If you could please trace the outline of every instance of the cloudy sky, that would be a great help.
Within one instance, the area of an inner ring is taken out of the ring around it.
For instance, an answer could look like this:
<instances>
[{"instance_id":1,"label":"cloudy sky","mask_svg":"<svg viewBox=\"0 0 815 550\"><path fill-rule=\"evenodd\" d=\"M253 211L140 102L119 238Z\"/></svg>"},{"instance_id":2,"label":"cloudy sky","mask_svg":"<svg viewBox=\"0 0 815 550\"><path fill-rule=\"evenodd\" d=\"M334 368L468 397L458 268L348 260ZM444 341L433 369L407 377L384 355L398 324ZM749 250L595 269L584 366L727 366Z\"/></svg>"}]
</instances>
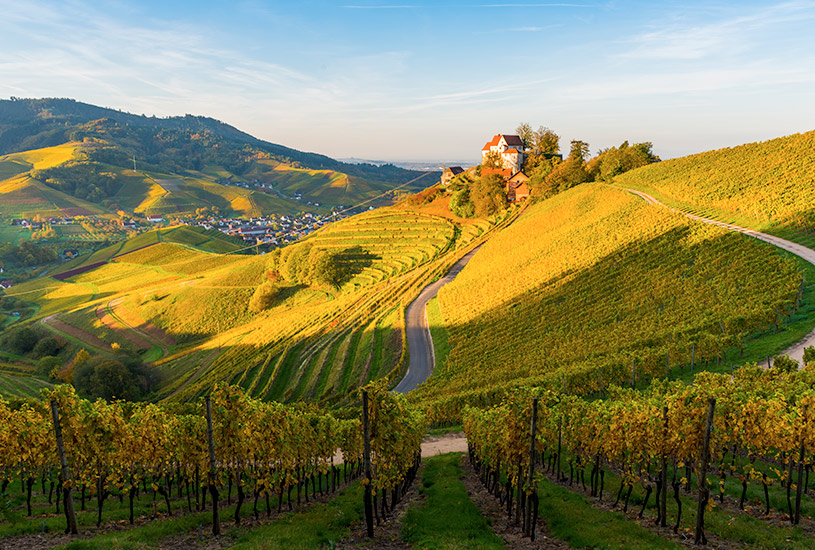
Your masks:
<instances>
[{"instance_id":1,"label":"cloudy sky","mask_svg":"<svg viewBox=\"0 0 815 550\"><path fill-rule=\"evenodd\" d=\"M815 129L815 1L766 2L664 1L472 1L350 0L337 2L237 0L229 2L171 0L167 1L0 0L0 97L64 97L138 113L162 116L190 113L215 117L261 138L293 147L340 157L404 160L474 160L484 142L497 132L510 132L521 122L548 126L561 135L564 149L572 138L590 142L592 152L624 141L650 141L663 158Z\"/></svg>"}]
</instances>

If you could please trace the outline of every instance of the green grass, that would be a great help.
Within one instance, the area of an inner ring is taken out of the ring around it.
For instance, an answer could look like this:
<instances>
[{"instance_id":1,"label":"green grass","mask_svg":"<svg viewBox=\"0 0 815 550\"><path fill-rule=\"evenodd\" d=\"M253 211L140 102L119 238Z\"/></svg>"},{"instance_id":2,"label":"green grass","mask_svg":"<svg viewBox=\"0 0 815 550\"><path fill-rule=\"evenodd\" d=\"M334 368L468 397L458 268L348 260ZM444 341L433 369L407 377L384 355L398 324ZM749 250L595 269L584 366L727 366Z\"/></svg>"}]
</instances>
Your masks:
<instances>
[{"instance_id":1,"label":"green grass","mask_svg":"<svg viewBox=\"0 0 815 550\"><path fill-rule=\"evenodd\" d=\"M715 506L705 514L705 531L708 536L714 535L747 547L789 549L803 549L813 547L815 540L800 527L793 528L786 521L778 524L744 513L727 509L719 505L718 494L718 479L711 475L708 480ZM560 509L559 498L591 506L596 500L578 492L576 479L574 490L543 480L540 486L541 516L543 512L544 491L552 501L553 508ZM693 478L694 493L688 494L681 490L682 512L680 531L692 538L696 520L696 484ZM604 500L614 502L622 480L614 471L606 470L604 477ZM759 482L752 481L748 486L747 505L763 506L763 491ZM786 509L785 491L777 486L770 486L771 507L782 512ZM644 491L641 485L636 485L629 502L629 514L638 513L642 506ZM725 492L731 503L741 495L741 484L730 476L725 485ZM672 490L669 486L667 505L667 524L672 527L676 522L677 510ZM632 521L626 520L622 511L622 500L616 512L594 511L613 514L629 524L632 531L643 528ZM655 490L649 501L645 517L652 520L656 515ZM807 498L802 503L802 514L804 518L811 516L813 510L812 501ZM569 525L577 522L565 514L562 519L564 531L569 531ZM576 544L571 538L564 539L576 546L595 546L589 541L582 541L578 536ZM568 457L564 454L562 469L568 474ZM627 548L623 546L598 546L598 548ZM549 519L552 530L560 538ZM586 533L585 528L578 535Z\"/></svg>"},{"instance_id":2,"label":"green grass","mask_svg":"<svg viewBox=\"0 0 815 550\"><path fill-rule=\"evenodd\" d=\"M432 339L436 366L443 366L450 350L447 331L444 322L444 318L439 305L438 298L434 297L428 302L426 310L429 327Z\"/></svg>"},{"instance_id":3,"label":"green grass","mask_svg":"<svg viewBox=\"0 0 815 550\"><path fill-rule=\"evenodd\" d=\"M505 548L503 541L492 530L488 521L471 501L461 480L463 473L460 466L461 453L451 453L427 459L422 478L421 494L427 498L422 506L410 508L404 517L402 531L402 538L416 547L430 550L468 548L491 549Z\"/></svg>"},{"instance_id":4,"label":"green grass","mask_svg":"<svg viewBox=\"0 0 815 550\"><path fill-rule=\"evenodd\" d=\"M359 484L339 490L337 498L325 503L315 504L303 512L289 514L268 525L254 529L239 537L236 544L233 548L237 550L266 549L271 548L304 549L333 547L331 543L336 543L349 535L351 524L363 520L363 490Z\"/></svg>"},{"instance_id":5,"label":"green grass","mask_svg":"<svg viewBox=\"0 0 815 550\"><path fill-rule=\"evenodd\" d=\"M575 548L591 548L613 550L673 548L680 548L677 544L666 540L631 521L621 512L615 512L594 508L586 497L543 479L539 486L539 513L546 523L548 528L555 537L565 541Z\"/></svg>"}]
</instances>

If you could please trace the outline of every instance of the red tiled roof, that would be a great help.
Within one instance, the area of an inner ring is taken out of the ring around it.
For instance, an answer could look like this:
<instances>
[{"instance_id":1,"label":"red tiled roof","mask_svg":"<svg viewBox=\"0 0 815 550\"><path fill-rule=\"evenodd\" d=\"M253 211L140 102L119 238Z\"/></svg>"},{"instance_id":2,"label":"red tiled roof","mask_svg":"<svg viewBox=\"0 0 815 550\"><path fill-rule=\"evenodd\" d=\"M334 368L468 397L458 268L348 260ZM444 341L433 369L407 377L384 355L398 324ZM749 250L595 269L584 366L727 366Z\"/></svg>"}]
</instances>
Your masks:
<instances>
[{"instance_id":1,"label":"red tiled roof","mask_svg":"<svg viewBox=\"0 0 815 550\"><path fill-rule=\"evenodd\" d=\"M513 153L517 154L518 152L518 150L514 148L510 148L506 150L505 149L504 153Z\"/></svg>"},{"instance_id":2,"label":"red tiled roof","mask_svg":"<svg viewBox=\"0 0 815 550\"><path fill-rule=\"evenodd\" d=\"M501 138L501 134L498 134L493 137L491 141L487 142L482 151L485 151L490 149L490 147L495 146L498 144Z\"/></svg>"}]
</instances>

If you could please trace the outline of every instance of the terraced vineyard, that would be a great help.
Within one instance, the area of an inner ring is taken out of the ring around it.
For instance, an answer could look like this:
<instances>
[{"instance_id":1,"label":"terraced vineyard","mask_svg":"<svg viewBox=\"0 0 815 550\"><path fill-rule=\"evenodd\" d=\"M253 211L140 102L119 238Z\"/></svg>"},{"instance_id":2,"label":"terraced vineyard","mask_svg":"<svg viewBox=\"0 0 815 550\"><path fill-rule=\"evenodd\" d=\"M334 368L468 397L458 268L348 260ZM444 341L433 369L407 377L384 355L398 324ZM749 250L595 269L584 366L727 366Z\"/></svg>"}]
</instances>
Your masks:
<instances>
[{"instance_id":1,"label":"terraced vineyard","mask_svg":"<svg viewBox=\"0 0 815 550\"><path fill-rule=\"evenodd\" d=\"M164 390L175 399L190 399L204 391L215 380L224 379L242 386L250 395L264 399L289 400L340 400L351 390L371 380L398 377L408 357L404 335L404 307L430 277L442 270L460 253L456 248L473 242L490 224L464 232L444 218L398 209L386 208L359 215L321 230L303 242L317 248L339 251L352 275L336 292L313 288L283 287L280 300L266 312L241 324L202 344L161 362L161 368L173 373L173 382ZM179 371L189 371L191 365L201 365L202 375L178 376ZM208 293L199 295L199 301L210 300L218 288L213 284ZM209 282L196 280L190 286L205 289ZM262 274L257 272L257 279L242 279L247 285L257 284ZM219 313L210 309L206 318L218 318ZM224 319L221 327L233 327Z\"/></svg>"},{"instance_id":2,"label":"terraced vineyard","mask_svg":"<svg viewBox=\"0 0 815 550\"><path fill-rule=\"evenodd\" d=\"M164 376L157 397L184 400L194 399L220 379L240 385L253 397L285 401L306 400L340 400L367 381L397 378L407 362L404 317L404 307L427 281L436 276L495 224L509 219L483 220L461 227L442 217L399 208L388 208L368 212L330 225L285 252L306 246L336 252L348 276L339 287L300 284L287 280L278 280L279 293L273 305L261 313L253 313L247 306L256 288L279 268L275 254L267 257L214 253L233 250L238 246L218 232L179 226L147 232L64 265L61 272L16 286L9 294L36 304L42 325L78 346L85 345L95 353L106 353L112 344L143 353Z\"/></svg>"},{"instance_id":3,"label":"terraced vineyard","mask_svg":"<svg viewBox=\"0 0 815 550\"><path fill-rule=\"evenodd\" d=\"M815 131L712 151L652 164L626 173L614 179L617 184L647 192L665 203L687 211L770 233L812 247L815 242L815 167L810 159L815 146Z\"/></svg>"},{"instance_id":4,"label":"terraced vineyard","mask_svg":"<svg viewBox=\"0 0 815 550\"><path fill-rule=\"evenodd\" d=\"M486 243L456 280L440 292L439 301L447 328L451 348L446 362L425 387L416 391L416 398L431 403L437 421L455 420L464 401L482 402L516 384L542 385L584 394L593 393L610 383L626 383L634 375L642 380L662 376L678 366L718 361L727 348L740 347L748 333L777 326L796 309L804 284L799 263L767 245L650 205L622 191L598 184L586 184L532 207L525 216Z\"/></svg>"}]
</instances>

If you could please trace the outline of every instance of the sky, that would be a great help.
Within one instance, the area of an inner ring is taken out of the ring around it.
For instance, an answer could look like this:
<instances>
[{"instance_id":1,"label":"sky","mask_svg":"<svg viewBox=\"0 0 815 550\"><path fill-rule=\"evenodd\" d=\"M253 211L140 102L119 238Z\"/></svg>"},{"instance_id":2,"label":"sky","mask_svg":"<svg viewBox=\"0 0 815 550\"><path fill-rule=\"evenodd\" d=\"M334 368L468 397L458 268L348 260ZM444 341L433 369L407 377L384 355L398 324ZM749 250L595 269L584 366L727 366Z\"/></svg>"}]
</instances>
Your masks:
<instances>
[{"instance_id":1,"label":"sky","mask_svg":"<svg viewBox=\"0 0 815 550\"><path fill-rule=\"evenodd\" d=\"M384 160L477 160L484 143L497 133L512 133L521 121L555 130L567 152L572 138L589 142L592 153L623 142L653 142L655 153L667 158L815 129L815 1L756 2L571 0L555 2L485 0L481 1L341 0L337 2L236 0L227 2L174 0L170 1L0 0L0 97L64 97L141 114L164 116L191 114L211 116L267 141L334 156Z\"/></svg>"}]
</instances>

